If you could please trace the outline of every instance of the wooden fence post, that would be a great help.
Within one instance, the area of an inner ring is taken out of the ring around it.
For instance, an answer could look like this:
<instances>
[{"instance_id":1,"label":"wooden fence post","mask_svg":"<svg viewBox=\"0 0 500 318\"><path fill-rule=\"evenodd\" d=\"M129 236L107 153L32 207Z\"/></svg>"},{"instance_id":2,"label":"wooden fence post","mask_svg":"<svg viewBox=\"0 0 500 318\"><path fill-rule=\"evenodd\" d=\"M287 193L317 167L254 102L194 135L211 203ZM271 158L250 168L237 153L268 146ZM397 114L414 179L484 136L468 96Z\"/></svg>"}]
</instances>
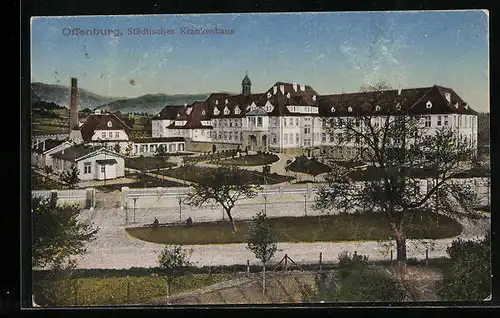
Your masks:
<instances>
[{"instance_id":1,"label":"wooden fence post","mask_svg":"<svg viewBox=\"0 0 500 318\"><path fill-rule=\"evenodd\" d=\"M130 304L130 282L131 281L127 280L127 304Z\"/></svg>"},{"instance_id":2,"label":"wooden fence post","mask_svg":"<svg viewBox=\"0 0 500 318\"><path fill-rule=\"evenodd\" d=\"M320 252L319 257L319 269L321 272L322 268L322 252Z\"/></svg>"},{"instance_id":3,"label":"wooden fence post","mask_svg":"<svg viewBox=\"0 0 500 318\"><path fill-rule=\"evenodd\" d=\"M250 267L249 260L247 260L247 274L250 274Z\"/></svg>"},{"instance_id":4,"label":"wooden fence post","mask_svg":"<svg viewBox=\"0 0 500 318\"><path fill-rule=\"evenodd\" d=\"M425 263L427 267L428 265L428 248L426 248L426 258Z\"/></svg>"}]
</instances>

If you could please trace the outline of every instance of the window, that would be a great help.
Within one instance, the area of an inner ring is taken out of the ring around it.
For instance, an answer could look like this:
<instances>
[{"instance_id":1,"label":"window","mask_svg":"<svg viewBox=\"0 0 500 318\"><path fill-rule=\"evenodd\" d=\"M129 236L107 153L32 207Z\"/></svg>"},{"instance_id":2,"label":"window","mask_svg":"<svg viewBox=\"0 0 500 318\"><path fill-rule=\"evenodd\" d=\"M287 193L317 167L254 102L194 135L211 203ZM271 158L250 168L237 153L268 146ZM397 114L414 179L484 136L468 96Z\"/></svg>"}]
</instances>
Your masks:
<instances>
[{"instance_id":1,"label":"window","mask_svg":"<svg viewBox=\"0 0 500 318\"><path fill-rule=\"evenodd\" d=\"M299 144L300 140L300 136L299 133L297 133L295 134L296 138L296 144Z\"/></svg>"},{"instance_id":2,"label":"window","mask_svg":"<svg viewBox=\"0 0 500 318\"><path fill-rule=\"evenodd\" d=\"M137 153L138 151L138 146L136 145L134 145L134 152Z\"/></svg>"},{"instance_id":3,"label":"window","mask_svg":"<svg viewBox=\"0 0 500 318\"><path fill-rule=\"evenodd\" d=\"M115 138L117 138L117 140L120 136L119 132L115 132Z\"/></svg>"},{"instance_id":4,"label":"window","mask_svg":"<svg viewBox=\"0 0 500 318\"><path fill-rule=\"evenodd\" d=\"M459 116L459 119L458 122L459 120L458 124L459 128L462 128L462 121L463 121L461 116Z\"/></svg>"},{"instance_id":5,"label":"window","mask_svg":"<svg viewBox=\"0 0 500 318\"><path fill-rule=\"evenodd\" d=\"M274 132L272 135L272 143L275 144L276 144L276 135Z\"/></svg>"},{"instance_id":6,"label":"window","mask_svg":"<svg viewBox=\"0 0 500 318\"><path fill-rule=\"evenodd\" d=\"M444 126L448 126L448 116L444 116Z\"/></svg>"},{"instance_id":7,"label":"window","mask_svg":"<svg viewBox=\"0 0 500 318\"><path fill-rule=\"evenodd\" d=\"M285 118L283 119L284 123L284 127L287 127L287 119Z\"/></svg>"},{"instance_id":8,"label":"window","mask_svg":"<svg viewBox=\"0 0 500 318\"><path fill-rule=\"evenodd\" d=\"M154 145L150 145L150 152L154 152L155 150L154 149Z\"/></svg>"},{"instance_id":9,"label":"window","mask_svg":"<svg viewBox=\"0 0 500 318\"><path fill-rule=\"evenodd\" d=\"M213 123L213 127L216 128L217 126L217 120L214 120Z\"/></svg>"},{"instance_id":10,"label":"window","mask_svg":"<svg viewBox=\"0 0 500 318\"><path fill-rule=\"evenodd\" d=\"M296 118L295 120L295 124L298 128L299 124L299 118Z\"/></svg>"},{"instance_id":11,"label":"window","mask_svg":"<svg viewBox=\"0 0 500 318\"><path fill-rule=\"evenodd\" d=\"M102 132L102 138L105 139L106 137L106 133L104 132Z\"/></svg>"},{"instance_id":12,"label":"window","mask_svg":"<svg viewBox=\"0 0 500 318\"><path fill-rule=\"evenodd\" d=\"M454 117L454 126L457 127L458 126L457 121L457 117L456 116L452 116Z\"/></svg>"},{"instance_id":13,"label":"window","mask_svg":"<svg viewBox=\"0 0 500 318\"><path fill-rule=\"evenodd\" d=\"M229 132L229 140L232 140L233 134L232 132Z\"/></svg>"},{"instance_id":14,"label":"window","mask_svg":"<svg viewBox=\"0 0 500 318\"><path fill-rule=\"evenodd\" d=\"M233 127L233 120L229 120L229 127Z\"/></svg>"},{"instance_id":15,"label":"window","mask_svg":"<svg viewBox=\"0 0 500 318\"><path fill-rule=\"evenodd\" d=\"M105 173L105 165L102 165L101 168L101 173Z\"/></svg>"},{"instance_id":16,"label":"window","mask_svg":"<svg viewBox=\"0 0 500 318\"><path fill-rule=\"evenodd\" d=\"M437 121L437 126L441 126L442 122L442 116L438 116Z\"/></svg>"},{"instance_id":17,"label":"window","mask_svg":"<svg viewBox=\"0 0 500 318\"><path fill-rule=\"evenodd\" d=\"M309 134L310 132L310 128L304 128L304 132L305 134Z\"/></svg>"},{"instance_id":18,"label":"window","mask_svg":"<svg viewBox=\"0 0 500 318\"><path fill-rule=\"evenodd\" d=\"M262 127L263 123L262 117L257 117L257 127Z\"/></svg>"},{"instance_id":19,"label":"window","mask_svg":"<svg viewBox=\"0 0 500 318\"><path fill-rule=\"evenodd\" d=\"M224 132L224 140L228 139L227 138L227 132Z\"/></svg>"},{"instance_id":20,"label":"window","mask_svg":"<svg viewBox=\"0 0 500 318\"><path fill-rule=\"evenodd\" d=\"M85 162L84 165L84 173L87 174L91 173L91 163L89 162Z\"/></svg>"},{"instance_id":21,"label":"window","mask_svg":"<svg viewBox=\"0 0 500 318\"><path fill-rule=\"evenodd\" d=\"M109 137L110 139L113 138L113 132L109 132Z\"/></svg>"},{"instance_id":22,"label":"window","mask_svg":"<svg viewBox=\"0 0 500 318\"><path fill-rule=\"evenodd\" d=\"M293 126L293 118L289 118L289 126Z\"/></svg>"},{"instance_id":23,"label":"window","mask_svg":"<svg viewBox=\"0 0 500 318\"><path fill-rule=\"evenodd\" d=\"M285 133L284 136L284 144L287 144L288 142L288 134Z\"/></svg>"},{"instance_id":24,"label":"window","mask_svg":"<svg viewBox=\"0 0 500 318\"><path fill-rule=\"evenodd\" d=\"M326 142L326 133L322 133L322 142Z\"/></svg>"},{"instance_id":25,"label":"window","mask_svg":"<svg viewBox=\"0 0 500 318\"><path fill-rule=\"evenodd\" d=\"M333 142L335 140L334 135L334 134L332 131L329 135L330 142Z\"/></svg>"},{"instance_id":26,"label":"window","mask_svg":"<svg viewBox=\"0 0 500 318\"><path fill-rule=\"evenodd\" d=\"M425 121L425 127L431 127L431 116L426 116L424 117Z\"/></svg>"}]
</instances>

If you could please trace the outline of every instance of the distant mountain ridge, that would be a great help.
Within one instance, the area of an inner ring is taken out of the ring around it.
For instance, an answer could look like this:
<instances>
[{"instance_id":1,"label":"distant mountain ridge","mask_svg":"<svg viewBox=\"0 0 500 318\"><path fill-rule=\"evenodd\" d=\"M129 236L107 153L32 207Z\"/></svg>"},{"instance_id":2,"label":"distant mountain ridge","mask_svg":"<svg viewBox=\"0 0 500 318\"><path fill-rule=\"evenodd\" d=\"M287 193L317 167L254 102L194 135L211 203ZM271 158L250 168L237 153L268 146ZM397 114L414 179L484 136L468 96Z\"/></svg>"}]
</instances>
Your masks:
<instances>
[{"instance_id":1,"label":"distant mountain ridge","mask_svg":"<svg viewBox=\"0 0 500 318\"><path fill-rule=\"evenodd\" d=\"M32 96L36 96L40 100L50 103L54 103L64 107L69 108L70 100L70 86L41 83L42 82L35 82L31 84ZM122 97L110 97L98 95L82 88L78 88L78 108L81 110L85 108L93 109L101 105L124 98Z\"/></svg>"},{"instance_id":2,"label":"distant mountain ridge","mask_svg":"<svg viewBox=\"0 0 500 318\"><path fill-rule=\"evenodd\" d=\"M82 110L86 108L106 110L111 112L132 113L137 112L141 113L156 114L162 110L167 105L179 105L190 104L199 101L204 101L210 95L209 93L195 94L175 94L171 95L162 93L154 94L148 94L133 98L113 97L102 96L81 88L78 88L78 109ZM63 107L69 108L70 98L70 86L57 85L38 82L32 82L31 89L32 104L40 102L54 103Z\"/></svg>"},{"instance_id":3,"label":"distant mountain ridge","mask_svg":"<svg viewBox=\"0 0 500 318\"><path fill-rule=\"evenodd\" d=\"M114 101L98 107L96 108L114 112L119 111L122 113L131 113L135 112L146 113L154 115L161 111L166 105L179 105L190 104L199 101L204 101L210 94L177 94L171 95L160 93L157 94L148 94L133 98L125 99Z\"/></svg>"}]
</instances>

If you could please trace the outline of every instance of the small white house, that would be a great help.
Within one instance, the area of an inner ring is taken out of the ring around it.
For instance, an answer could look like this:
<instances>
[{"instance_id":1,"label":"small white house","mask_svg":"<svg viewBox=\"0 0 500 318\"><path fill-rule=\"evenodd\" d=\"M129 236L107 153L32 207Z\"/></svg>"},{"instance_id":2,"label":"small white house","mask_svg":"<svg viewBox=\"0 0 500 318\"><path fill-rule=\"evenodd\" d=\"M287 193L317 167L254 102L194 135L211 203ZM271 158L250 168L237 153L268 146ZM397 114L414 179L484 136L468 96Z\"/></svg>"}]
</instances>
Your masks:
<instances>
[{"instance_id":1,"label":"small white house","mask_svg":"<svg viewBox=\"0 0 500 318\"><path fill-rule=\"evenodd\" d=\"M53 172L59 174L71 170L73 165L76 165L79 171L79 179L83 181L96 180L106 180L118 178L124 176L124 157L119 154L102 147L99 148L87 145L79 144L62 150L52 155L52 164Z\"/></svg>"},{"instance_id":2,"label":"small white house","mask_svg":"<svg viewBox=\"0 0 500 318\"><path fill-rule=\"evenodd\" d=\"M32 166L36 166L42 170L45 166L52 167L52 159L51 155L74 145L74 143L70 141L58 140L51 139L48 139L37 142L33 147L32 150Z\"/></svg>"}]
</instances>

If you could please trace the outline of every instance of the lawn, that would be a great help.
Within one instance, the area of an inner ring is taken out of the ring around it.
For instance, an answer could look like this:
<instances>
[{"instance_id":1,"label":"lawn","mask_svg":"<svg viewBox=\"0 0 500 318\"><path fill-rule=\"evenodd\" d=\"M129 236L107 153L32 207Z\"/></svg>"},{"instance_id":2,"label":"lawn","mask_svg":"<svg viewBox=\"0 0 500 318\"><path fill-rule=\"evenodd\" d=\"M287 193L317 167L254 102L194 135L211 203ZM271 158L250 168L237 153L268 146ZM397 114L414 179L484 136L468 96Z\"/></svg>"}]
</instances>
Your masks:
<instances>
[{"instance_id":1,"label":"lawn","mask_svg":"<svg viewBox=\"0 0 500 318\"><path fill-rule=\"evenodd\" d=\"M32 171L31 176L31 189L34 190L60 190L64 188L62 184L54 181L39 174Z\"/></svg>"},{"instance_id":2,"label":"lawn","mask_svg":"<svg viewBox=\"0 0 500 318\"><path fill-rule=\"evenodd\" d=\"M304 173L315 176L320 174L329 172L331 168L326 165L321 163L314 159L309 159L303 156L298 156L300 157L296 157L295 161L286 167L291 171L297 172Z\"/></svg>"},{"instance_id":3,"label":"lawn","mask_svg":"<svg viewBox=\"0 0 500 318\"><path fill-rule=\"evenodd\" d=\"M216 170L216 168L206 167L201 167L190 165L186 165L186 166L168 170L161 171L160 174L165 175L182 180L185 178L186 181L198 183L201 181L206 180L208 174L213 174ZM250 184L256 184L260 185L265 184L274 184L289 181L295 178L276 174L271 174L265 177L261 172L245 170L242 171L245 173Z\"/></svg>"},{"instance_id":4,"label":"lawn","mask_svg":"<svg viewBox=\"0 0 500 318\"><path fill-rule=\"evenodd\" d=\"M125 158L125 167L127 168L139 170L152 170L173 167L177 165L167 161L169 156L160 157L154 156L152 157L141 157Z\"/></svg>"},{"instance_id":5,"label":"lawn","mask_svg":"<svg viewBox=\"0 0 500 318\"><path fill-rule=\"evenodd\" d=\"M39 305L60 306L70 306L74 305L83 306L98 306L132 304L143 304L148 302L157 297L167 296L167 285L165 279L154 274L150 276L110 277L101 278L96 277L76 278L70 280L55 282L52 280L42 280L34 284L34 293L36 300ZM194 290L220 282L229 279L230 275L213 274L213 275L204 274L190 275L188 274L175 278L172 284L171 289L172 295L187 291Z\"/></svg>"},{"instance_id":6,"label":"lawn","mask_svg":"<svg viewBox=\"0 0 500 318\"><path fill-rule=\"evenodd\" d=\"M378 213L364 213L366 214L295 217L270 218L269 222L272 227L278 242L323 242L385 240L393 235L386 216ZM206 223L195 223L191 228L184 225L171 225L154 229L149 227L129 228L125 230L132 236L145 241L163 244L212 244L245 243L250 221L243 221L237 222L238 232L233 235L229 222L219 221ZM436 215L421 218L415 216L411 222L408 217L405 221L407 238L412 239L422 238L435 239L451 237L461 234L462 226L456 221L445 216L439 215L439 222L436 222Z\"/></svg>"},{"instance_id":7,"label":"lawn","mask_svg":"<svg viewBox=\"0 0 500 318\"><path fill-rule=\"evenodd\" d=\"M145 188L168 187L183 187L184 185L180 183L173 181L167 180L163 180L159 178L153 177L139 173L131 173L126 175L127 178L132 178L138 181L131 183L113 184L94 187L98 190L104 192L121 191L121 187L138 188Z\"/></svg>"},{"instance_id":8,"label":"lawn","mask_svg":"<svg viewBox=\"0 0 500 318\"><path fill-rule=\"evenodd\" d=\"M237 158L231 159L227 159L219 161L220 164L228 165L243 166L258 166L270 164L275 162L279 160L279 158L277 155L268 153L261 153L253 155L243 155Z\"/></svg>"}]
</instances>

